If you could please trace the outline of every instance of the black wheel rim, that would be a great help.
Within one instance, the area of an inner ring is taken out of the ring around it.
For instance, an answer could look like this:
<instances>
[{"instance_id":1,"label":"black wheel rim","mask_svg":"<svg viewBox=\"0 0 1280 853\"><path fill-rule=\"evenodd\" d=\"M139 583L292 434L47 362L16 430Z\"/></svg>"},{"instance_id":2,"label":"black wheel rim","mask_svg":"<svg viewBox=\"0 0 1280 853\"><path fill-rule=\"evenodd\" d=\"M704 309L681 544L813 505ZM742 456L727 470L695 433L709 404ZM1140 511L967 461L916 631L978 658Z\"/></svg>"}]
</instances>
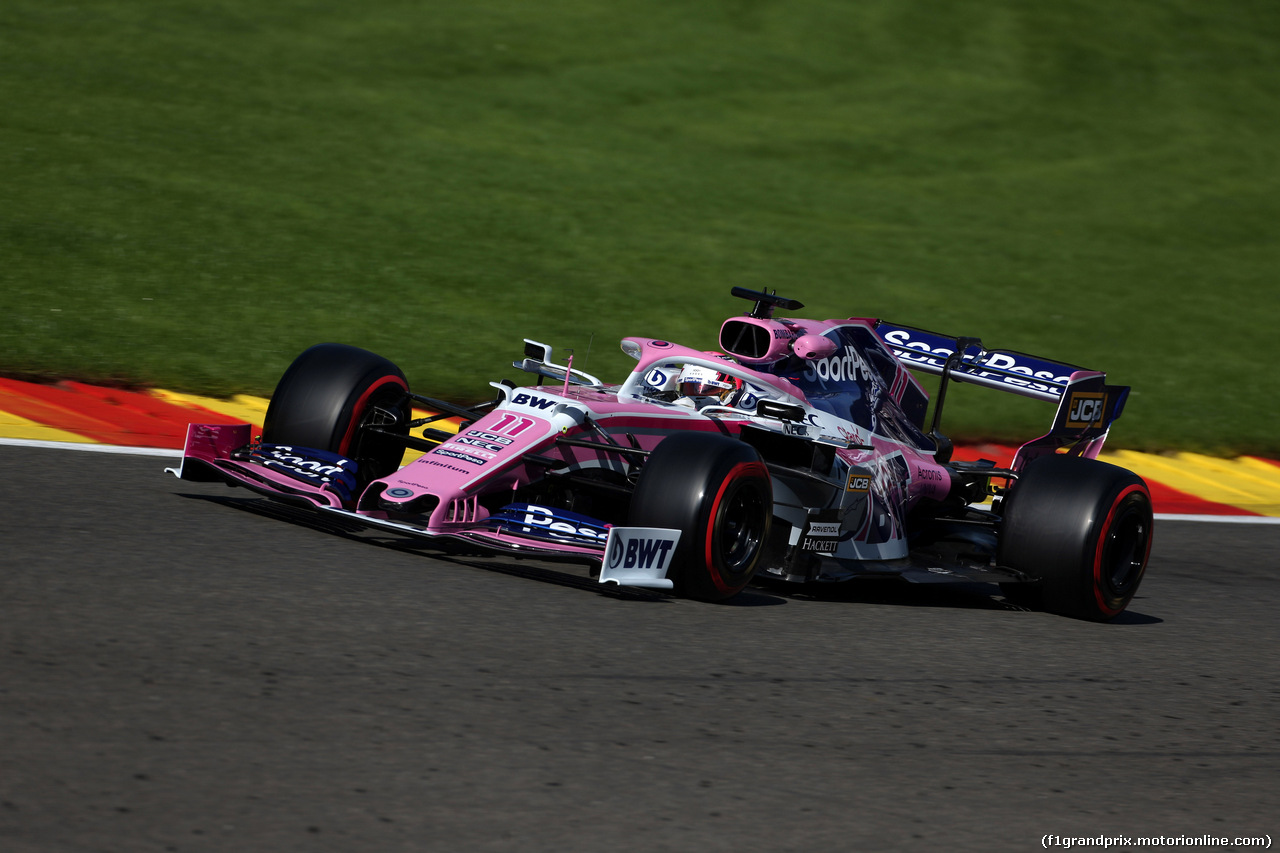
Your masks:
<instances>
[{"instance_id":1,"label":"black wheel rim","mask_svg":"<svg viewBox=\"0 0 1280 853\"><path fill-rule=\"evenodd\" d=\"M750 570L762 543L766 526L765 505L758 489L749 485L738 487L722 505L717 525L717 555L723 571L730 575L740 575Z\"/></svg>"},{"instance_id":2,"label":"black wheel rim","mask_svg":"<svg viewBox=\"0 0 1280 853\"><path fill-rule=\"evenodd\" d=\"M1121 512L1106 533L1107 539L1104 546L1100 568L1100 578L1113 595L1121 598L1130 594L1140 578L1145 561L1147 540L1150 529L1150 519L1138 506L1130 505Z\"/></svg>"},{"instance_id":3,"label":"black wheel rim","mask_svg":"<svg viewBox=\"0 0 1280 853\"><path fill-rule=\"evenodd\" d=\"M403 456L404 445L393 437L377 433L373 429L383 429L407 435L407 400L402 389L391 388L376 394L367 402L363 411L356 413L359 420L351 456L356 460L367 480L373 480L394 472L397 459Z\"/></svg>"}]
</instances>

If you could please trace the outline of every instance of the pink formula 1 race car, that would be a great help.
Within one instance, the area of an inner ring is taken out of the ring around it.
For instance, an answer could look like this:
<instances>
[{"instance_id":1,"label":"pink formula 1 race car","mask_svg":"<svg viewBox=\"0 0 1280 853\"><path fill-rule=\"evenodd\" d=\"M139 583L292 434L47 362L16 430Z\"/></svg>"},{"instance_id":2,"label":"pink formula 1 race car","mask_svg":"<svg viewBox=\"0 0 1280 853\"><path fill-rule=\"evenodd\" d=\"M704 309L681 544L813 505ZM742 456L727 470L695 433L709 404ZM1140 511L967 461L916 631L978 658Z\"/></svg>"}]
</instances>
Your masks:
<instances>
[{"instance_id":1,"label":"pink formula 1 race car","mask_svg":"<svg viewBox=\"0 0 1280 853\"><path fill-rule=\"evenodd\" d=\"M1136 474L1095 459L1130 390L1105 384L1105 374L1019 353L986 349L977 339L952 337L871 319L804 320L773 317L776 310L798 311L803 304L772 293L733 288L753 309L722 323L718 352L705 352L655 338L625 337L621 346L638 364L620 385L553 362L551 347L529 340L516 367L539 378L532 386L494 381L491 401L468 408L411 393L403 373L387 359L349 345L319 344L302 353L279 380L259 438L246 426L191 424L178 477L240 485L269 498L424 540L442 550L586 563L603 582L666 590L708 602L734 596L756 577L804 585L890 575L914 582L994 581L1012 601L1084 619L1109 620L1124 611L1143 578L1152 536L1152 506L1148 488ZM951 443L939 429L943 400L950 382L971 383L1052 402L1057 411L1048 433L1021 446L1009 468L951 460ZM941 376L932 407L913 370ZM414 406L439 414L414 419ZM402 466L407 448L421 454Z\"/></svg>"}]
</instances>

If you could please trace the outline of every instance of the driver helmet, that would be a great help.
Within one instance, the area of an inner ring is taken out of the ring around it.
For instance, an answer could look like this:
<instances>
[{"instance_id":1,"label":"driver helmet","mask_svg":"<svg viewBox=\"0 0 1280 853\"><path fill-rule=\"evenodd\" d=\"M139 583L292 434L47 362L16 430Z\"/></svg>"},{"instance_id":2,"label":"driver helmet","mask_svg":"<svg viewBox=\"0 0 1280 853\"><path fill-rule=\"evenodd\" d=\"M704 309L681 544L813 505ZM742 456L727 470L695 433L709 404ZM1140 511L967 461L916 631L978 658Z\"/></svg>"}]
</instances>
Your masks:
<instances>
[{"instance_id":1,"label":"driver helmet","mask_svg":"<svg viewBox=\"0 0 1280 853\"><path fill-rule=\"evenodd\" d=\"M719 399L722 403L731 404L731 399L743 386L743 381L729 374L720 372L708 367L696 365L685 365L678 376L677 385L678 394L683 397L711 397Z\"/></svg>"}]
</instances>

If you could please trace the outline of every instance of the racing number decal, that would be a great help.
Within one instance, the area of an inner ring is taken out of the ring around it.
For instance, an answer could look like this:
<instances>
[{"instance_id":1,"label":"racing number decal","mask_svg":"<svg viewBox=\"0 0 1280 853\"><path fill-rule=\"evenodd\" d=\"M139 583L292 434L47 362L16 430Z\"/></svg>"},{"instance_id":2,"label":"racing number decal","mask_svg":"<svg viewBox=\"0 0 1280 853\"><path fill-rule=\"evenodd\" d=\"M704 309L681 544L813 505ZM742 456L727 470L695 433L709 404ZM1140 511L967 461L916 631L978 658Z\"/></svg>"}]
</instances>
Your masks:
<instances>
[{"instance_id":1,"label":"racing number decal","mask_svg":"<svg viewBox=\"0 0 1280 853\"><path fill-rule=\"evenodd\" d=\"M490 428L494 432L513 437L517 436L534 425L535 421L529 418L504 412L498 422Z\"/></svg>"}]
</instances>

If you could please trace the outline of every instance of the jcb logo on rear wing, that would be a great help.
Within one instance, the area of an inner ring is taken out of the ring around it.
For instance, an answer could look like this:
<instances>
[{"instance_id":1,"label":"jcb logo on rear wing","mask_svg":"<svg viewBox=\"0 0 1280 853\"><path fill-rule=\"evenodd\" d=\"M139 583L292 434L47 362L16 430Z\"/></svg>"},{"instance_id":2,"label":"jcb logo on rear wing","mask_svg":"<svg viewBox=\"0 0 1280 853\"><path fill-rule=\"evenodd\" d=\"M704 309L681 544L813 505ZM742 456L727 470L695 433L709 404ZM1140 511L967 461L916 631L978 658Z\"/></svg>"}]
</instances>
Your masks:
<instances>
[{"instance_id":1,"label":"jcb logo on rear wing","mask_svg":"<svg viewBox=\"0 0 1280 853\"><path fill-rule=\"evenodd\" d=\"M1105 419L1107 398L1105 393L1099 392L1072 392L1069 402L1068 414L1065 426L1070 429L1084 429L1101 425Z\"/></svg>"}]
</instances>

